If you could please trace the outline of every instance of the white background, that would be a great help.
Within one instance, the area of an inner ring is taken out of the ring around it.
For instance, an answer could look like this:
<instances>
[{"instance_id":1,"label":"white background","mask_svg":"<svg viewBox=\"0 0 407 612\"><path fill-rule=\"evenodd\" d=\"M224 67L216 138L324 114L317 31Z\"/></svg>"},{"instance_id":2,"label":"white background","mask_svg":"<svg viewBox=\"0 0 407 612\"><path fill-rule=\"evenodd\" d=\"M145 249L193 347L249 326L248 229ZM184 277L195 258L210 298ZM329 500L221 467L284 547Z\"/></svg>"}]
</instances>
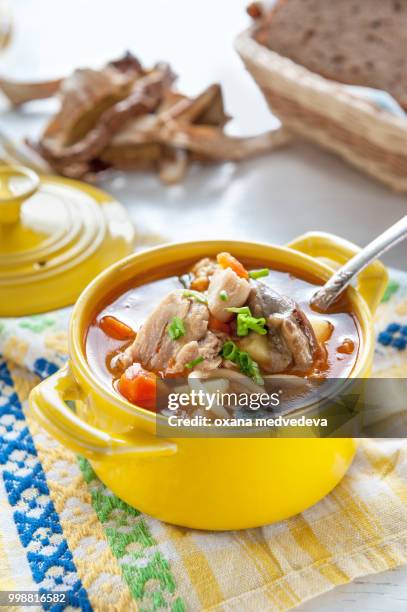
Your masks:
<instances>
[{"instance_id":1,"label":"white background","mask_svg":"<svg viewBox=\"0 0 407 612\"><path fill-rule=\"evenodd\" d=\"M395 194L328 154L303 143L273 153L267 157L243 163L238 166L228 163L215 168L193 168L181 186L163 187L154 175L123 177L105 186L127 205L135 222L170 238L237 237L283 243L306 231L314 229L334 232L363 245L390 224L407 213L407 197ZM130 48L147 66L161 59L170 62L180 76L179 87L187 93L196 93L211 82L220 81L224 87L227 109L236 118L229 129L234 133L251 133L269 129L276 124L257 89L233 49L234 36L249 24L244 9L247 0L64 0L13 0L15 35L10 50L0 56L0 73L16 79L39 79L64 75L77 66L99 66ZM407 570L403 568L357 581L313 600L299 609L309 612L383 611L400 612L407 609ZM0 117L0 129L13 138L38 134L52 105L38 102L22 112L5 111ZM386 256L392 266L406 269L407 243Z\"/></svg>"},{"instance_id":2,"label":"white background","mask_svg":"<svg viewBox=\"0 0 407 612\"><path fill-rule=\"evenodd\" d=\"M264 157L238 165L224 164L216 168L194 168L181 186L163 187L153 175L138 176L107 185L123 202L128 203L134 220L143 226L147 225L173 239L204 237L243 237L283 243L307 230L316 229L335 232L361 245L407 212L407 197L393 193L334 157L305 144L298 144ZM197 92L211 82L218 81L224 85L227 108L236 118L230 128L234 133L249 133L271 128L275 123L258 91L233 48L234 36L249 24L244 8L247 0L13 0L16 25L14 42L9 52L0 58L1 72L15 78L42 78L63 75L78 66L98 66L129 48L148 65L160 59L169 60L180 77L179 87L189 93ZM9 113L0 118L0 128L13 136L37 133L44 121L41 111L50 106L40 103L21 114ZM387 262L406 270L407 243L388 255Z\"/></svg>"}]
</instances>

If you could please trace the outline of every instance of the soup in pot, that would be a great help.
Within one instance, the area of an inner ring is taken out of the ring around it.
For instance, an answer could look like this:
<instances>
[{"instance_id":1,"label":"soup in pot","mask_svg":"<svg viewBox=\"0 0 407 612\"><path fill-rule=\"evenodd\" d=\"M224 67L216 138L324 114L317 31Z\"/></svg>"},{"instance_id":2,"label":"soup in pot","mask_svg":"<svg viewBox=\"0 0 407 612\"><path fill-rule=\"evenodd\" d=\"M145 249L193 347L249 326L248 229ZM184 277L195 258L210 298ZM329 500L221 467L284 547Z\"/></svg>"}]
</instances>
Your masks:
<instances>
[{"instance_id":1,"label":"soup in pot","mask_svg":"<svg viewBox=\"0 0 407 612\"><path fill-rule=\"evenodd\" d=\"M354 368L360 346L358 324L346 295L326 313L321 314L311 308L310 301L318 286L317 280L306 279L299 273L245 265L229 253L219 253L216 258L204 257L179 275L171 275L134 287L127 288L119 295L114 295L99 308L90 324L85 340L88 363L98 378L130 402L155 411L156 385L170 378L196 376L204 378L225 377L232 382L237 373L251 384L261 388L266 376L287 375L305 378L347 378Z\"/></svg>"}]
</instances>

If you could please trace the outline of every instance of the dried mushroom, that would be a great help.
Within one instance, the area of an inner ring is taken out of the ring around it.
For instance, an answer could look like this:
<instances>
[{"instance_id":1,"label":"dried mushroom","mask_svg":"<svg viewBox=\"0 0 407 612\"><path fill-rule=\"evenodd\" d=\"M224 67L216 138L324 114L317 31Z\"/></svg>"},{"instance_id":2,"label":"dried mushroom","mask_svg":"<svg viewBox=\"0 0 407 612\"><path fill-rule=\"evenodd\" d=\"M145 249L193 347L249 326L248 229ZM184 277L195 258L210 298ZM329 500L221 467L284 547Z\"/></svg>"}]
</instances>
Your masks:
<instances>
[{"instance_id":1,"label":"dried mushroom","mask_svg":"<svg viewBox=\"0 0 407 612\"><path fill-rule=\"evenodd\" d=\"M216 161L238 161L268 152L276 147L287 143L287 134L281 130L273 130L259 135L248 137L241 137L229 136L219 129L204 125L177 125L166 125L161 132L163 141L173 146L182 147L203 157Z\"/></svg>"},{"instance_id":2,"label":"dried mushroom","mask_svg":"<svg viewBox=\"0 0 407 612\"><path fill-rule=\"evenodd\" d=\"M67 135L64 123L57 132L47 130L42 140L38 146L38 150L52 165L53 161L66 163L85 162L96 158L107 145L114 134L125 125L127 121L136 116L142 116L154 111L162 99L164 90L169 87L174 77L168 65L163 64L156 67L149 73L127 83L127 94L115 99L111 97L104 101L102 108L97 108L96 116L90 117L92 125L80 138L76 137L72 143L72 136L67 142ZM79 118L83 120L84 114ZM78 95L76 90L74 96Z\"/></svg>"},{"instance_id":3,"label":"dried mushroom","mask_svg":"<svg viewBox=\"0 0 407 612\"><path fill-rule=\"evenodd\" d=\"M46 128L40 141L30 144L57 173L71 177L93 180L98 173L107 169L134 170L155 169L163 183L177 183L184 177L191 161L212 161L239 160L267 152L287 142L289 138L283 129L248 138L227 136L223 129L230 118L225 111L221 87L214 83L194 98L188 97L174 89L175 76L168 64L161 63L148 70L144 69L138 60L129 53L122 58L111 62L99 71L88 69L77 70L61 84L58 93L62 106Z\"/></svg>"},{"instance_id":4,"label":"dried mushroom","mask_svg":"<svg viewBox=\"0 0 407 612\"><path fill-rule=\"evenodd\" d=\"M96 125L102 114L115 104L129 96L136 79L144 75L144 71L136 58L127 54L123 58L106 66L102 70L82 69L75 70L72 75L63 81L59 94L61 101L61 109L47 126L42 139L50 142L54 140L61 145L70 145L81 139Z\"/></svg>"},{"instance_id":5,"label":"dried mushroom","mask_svg":"<svg viewBox=\"0 0 407 612\"><path fill-rule=\"evenodd\" d=\"M8 100L13 106L19 106L28 102L36 100L48 98L54 96L58 91L61 85L61 79L47 81L35 83L20 83L6 79L0 79L0 89Z\"/></svg>"}]
</instances>

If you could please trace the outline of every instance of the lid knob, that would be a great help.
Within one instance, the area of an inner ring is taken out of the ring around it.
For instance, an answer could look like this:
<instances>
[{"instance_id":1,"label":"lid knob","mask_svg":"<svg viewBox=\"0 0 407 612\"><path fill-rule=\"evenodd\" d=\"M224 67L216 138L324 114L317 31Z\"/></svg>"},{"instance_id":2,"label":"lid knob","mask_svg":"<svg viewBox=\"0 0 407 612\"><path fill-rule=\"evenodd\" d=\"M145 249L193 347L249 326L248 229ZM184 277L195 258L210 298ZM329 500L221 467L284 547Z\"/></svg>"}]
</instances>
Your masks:
<instances>
[{"instance_id":1,"label":"lid knob","mask_svg":"<svg viewBox=\"0 0 407 612\"><path fill-rule=\"evenodd\" d=\"M40 184L40 177L32 170L23 166L0 166L0 224L10 224L18 222L20 215L20 209L24 201L33 195L37 190Z\"/></svg>"}]
</instances>

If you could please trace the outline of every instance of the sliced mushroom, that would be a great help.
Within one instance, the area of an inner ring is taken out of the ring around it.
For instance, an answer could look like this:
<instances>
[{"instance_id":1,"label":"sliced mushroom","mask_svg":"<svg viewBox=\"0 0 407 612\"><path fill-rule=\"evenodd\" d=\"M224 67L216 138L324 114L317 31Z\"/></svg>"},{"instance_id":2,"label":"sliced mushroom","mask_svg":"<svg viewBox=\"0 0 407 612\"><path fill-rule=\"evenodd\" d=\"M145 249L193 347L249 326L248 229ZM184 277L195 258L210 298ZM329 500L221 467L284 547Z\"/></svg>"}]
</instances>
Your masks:
<instances>
[{"instance_id":1,"label":"sliced mushroom","mask_svg":"<svg viewBox=\"0 0 407 612\"><path fill-rule=\"evenodd\" d=\"M167 117L163 115L164 122L172 119L189 123L194 123L222 127L230 120L230 116L225 113L223 101L222 91L219 84L213 84L205 89L203 92L194 98L187 98L178 104Z\"/></svg>"},{"instance_id":2,"label":"sliced mushroom","mask_svg":"<svg viewBox=\"0 0 407 612\"><path fill-rule=\"evenodd\" d=\"M289 133L283 128L276 129L259 135L248 137L227 136L222 130L211 126L191 125L184 125L175 122L165 126L160 132L160 140L165 143L185 148L196 153L218 161L238 161L270 152L273 149L288 144L291 140Z\"/></svg>"},{"instance_id":3,"label":"sliced mushroom","mask_svg":"<svg viewBox=\"0 0 407 612\"><path fill-rule=\"evenodd\" d=\"M167 147L164 156L161 157L158 162L159 166L159 176L162 182L169 184L175 184L180 182L184 177L187 171L188 163L188 152L181 148Z\"/></svg>"},{"instance_id":4,"label":"sliced mushroom","mask_svg":"<svg viewBox=\"0 0 407 612\"><path fill-rule=\"evenodd\" d=\"M31 101L48 98L54 96L58 91L62 83L62 79L58 79L34 83L24 82L18 82L2 78L0 81L0 89L12 105L19 106Z\"/></svg>"},{"instance_id":5,"label":"sliced mushroom","mask_svg":"<svg viewBox=\"0 0 407 612\"><path fill-rule=\"evenodd\" d=\"M67 164L87 161L98 155L108 144L113 134L117 132L130 118L153 111L158 105L162 98L164 90L169 86L173 79L173 75L168 65L160 65L149 74L137 80L130 94L124 99L116 103L101 114L95 127L88 132L84 138L70 145L65 146L50 139L43 140L39 147L40 152L51 164L55 161Z\"/></svg>"},{"instance_id":6,"label":"sliced mushroom","mask_svg":"<svg viewBox=\"0 0 407 612\"><path fill-rule=\"evenodd\" d=\"M28 144L47 161L54 171L66 176L91 180L109 168L125 170L156 169L162 181L169 184L181 181L191 161L207 162L236 161L267 152L290 141L288 134L283 128L250 138L225 135L223 128L230 118L225 111L222 91L219 84L212 84L195 97L188 97L172 88L175 76L167 64L159 64L151 70L145 70L137 59L128 53L123 57L109 63L102 70L79 69L61 83L58 93L61 100L61 109L50 122L39 142ZM14 91L14 101L20 103L35 93L20 92L20 98ZM57 89L59 82L49 87Z\"/></svg>"}]
</instances>

